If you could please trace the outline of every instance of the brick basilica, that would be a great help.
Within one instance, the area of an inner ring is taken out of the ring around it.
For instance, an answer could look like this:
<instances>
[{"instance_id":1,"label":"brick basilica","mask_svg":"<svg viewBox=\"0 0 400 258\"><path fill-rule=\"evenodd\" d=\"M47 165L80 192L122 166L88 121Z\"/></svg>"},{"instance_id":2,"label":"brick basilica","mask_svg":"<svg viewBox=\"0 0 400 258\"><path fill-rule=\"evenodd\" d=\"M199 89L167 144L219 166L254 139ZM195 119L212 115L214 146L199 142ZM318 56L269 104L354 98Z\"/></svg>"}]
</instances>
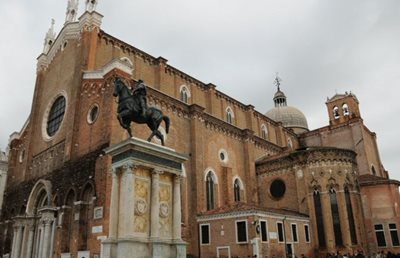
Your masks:
<instances>
[{"instance_id":1,"label":"brick basilica","mask_svg":"<svg viewBox=\"0 0 400 258\"><path fill-rule=\"evenodd\" d=\"M169 65L165 58L152 56L103 31L101 27L103 17L97 10L97 1L86 1L86 11L77 19L77 0L69 0L65 24L57 36L52 25L46 35L43 51L37 61L37 75L31 112L21 132L12 134L10 140L7 179L0 223L0 256L15 258L47 258L54 257L91 258L110 257L104 254L103 242L109 238L111 225L112 159L103 150L125 140L129 137L116 118L117 104L113 96L114 79L117 75L132 87L142 78L147 86L147 105L160 108L172 121L168 132L161 126L167 148L187 156L177 182L180 192L181 238L186 243L187 257L302 257L325 257L326 253L340 252L353 254L361 251L368 256L383 250L399 252L399 181L390 179L380 159L375 134L364 125L357 97L352 93L337 94L326 101L330 125L310 131L305 116L300 110L289 106L278 77L276 81L277 91L273 98L274 108L263 114L250 105L246 105L218 90L215 85L205 83ZM148 227L150 214L137 211L152 203L145 200L125 209L135 209L134 216L141 216L143 227L133 229L129 234L148 233L155 227ZM167 229L173 218L157 225L161 233L154 240L173 244L177 233ZM145 172L134 172L135 195L145 194L151 190L141 188ZM150 132L145 125L132 124L133 137L146 140ZM180 257L173 252L160 256L151 253L144 256L138 253L128 257ZM166 186L169 182L161 173L160 182ZM161 147L159 140L153 139L152 145ZM159 188L167 193L171 188Z\"/></svg>"}]
</instances>

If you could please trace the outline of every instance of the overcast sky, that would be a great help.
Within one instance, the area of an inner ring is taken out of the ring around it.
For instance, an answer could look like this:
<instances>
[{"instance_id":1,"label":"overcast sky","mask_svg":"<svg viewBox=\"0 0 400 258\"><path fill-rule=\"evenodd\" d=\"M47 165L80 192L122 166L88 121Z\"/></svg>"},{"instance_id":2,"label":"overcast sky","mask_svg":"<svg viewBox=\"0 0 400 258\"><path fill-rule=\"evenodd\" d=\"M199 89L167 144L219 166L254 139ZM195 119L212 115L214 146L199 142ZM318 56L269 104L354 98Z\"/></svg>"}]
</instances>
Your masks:
<instances>
[{"instance_id":1,"label":"overcast sky","mask_svg":"<svg viewBox=\"0 0 400 258\"><path fill-rule=\"evenodd\" d=\"M111 1L100 0L96 10L104 15L102 30L156 57L161 56L169 60L169 64L204 82L217 85L217 89L246 104L253 104L259 112L264 113L273 107L272 97L276 90L272 82L277 71L283 80L281 87L288 98L288 105L297 107L307 116L310 129L316 129L328 124L328 116L325 104L326 98L349 90L356 94L360 102L361 113L368 128L377 133L382 161L392 178L400 179L400 141L399 136L400 120L400 0L394 0L334 0L274 0L205 0L199 1L177 0L129 0ZM65 20L66 0L14 0L0 2L0 126L0 149L5 149L10 134L21 129L29 114L35 82L36 59L42 50L44 37L50 25L51 17L56 20L56 32L60 30ZM83 13L85 0L80 0L79 15Z\"/></svg>"}]
</instances>

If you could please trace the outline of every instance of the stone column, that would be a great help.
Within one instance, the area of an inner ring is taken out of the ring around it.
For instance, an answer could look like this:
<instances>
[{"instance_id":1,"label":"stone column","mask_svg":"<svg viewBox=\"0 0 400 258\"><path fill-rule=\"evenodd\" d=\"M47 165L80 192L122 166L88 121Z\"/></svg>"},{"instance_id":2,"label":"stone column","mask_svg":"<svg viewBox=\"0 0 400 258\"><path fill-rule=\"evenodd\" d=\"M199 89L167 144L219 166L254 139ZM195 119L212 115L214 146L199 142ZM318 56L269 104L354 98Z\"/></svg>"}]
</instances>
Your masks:
<instances>
[{"instance_id":1,"label":"stone column","mask_svg":"<svg viewBox=\"0 0 400 258\"><path fill-rule=\"evenodd\" d=\"M124 169L126 174L126 180L125 184L126 188L125 196L126 194L125 203L125 208L124 206L125 211L124 214L126 215L125 218L125 229L126 235L133 235L134 231L134 217L135 197L134 199L135 190L134 173L135 167L132 163L124 165Z\"/></svg>"},{"instance_id":2,"label":"stone column","mask_svg":"<svg viewBox=\"0 0 400 258\"><path fill-rule=\"evenodd\" d=\"M31 225L27 225L28 231L28 239L26 249L26 258L31 258L32 256L33 245L34 233L34 229L35 229L34 225L30 224Z\"/></svg>"},{"instance_id":3,"label":"stone column","mask_svg":"<svg viewBox=\"0 0 400 258\"><path fill-rule=\"evenodd\" d=\"M43 248L42 257L44 258L48 258L49 256L49 250L50 244L51 238L50 240L51 234L51 226L52 220L48 219L45 219L44 222L44 237Z\"/></svg>"},{"instance_id":4,"label":"stone column","mask_svg":"<svg viewBox=\"0 0 400 258\"><path fill-rule=\"evenodd\" d=\"M13 236L12 245L11 254L11 258L15 258L16 257L15 252L16 254L16 242L18 229L16 225L14 225L13 228Z\"/></svg>"},{"instance_id":5,"label":"stone column","mask_svg":"<svg viewBox=\"0 0 400 258\"><path fill-rule=\"evenodd\" d=\"M150 220L151 225L151 229L150 238L153 239L157 239L159 236L159 206L160 208L159 201L159 177L162 172L158 169L154 169L152 172L151 191L151 222Z\"/></svg>"},{"instance_id":6,"label":"stone column","mask_svg":"<svg viewBox=\"0 0 400 258\"><path fill-rule=\"evenodd\" d=\"M17 228L17 233L15 249L15 258L19 258L21 253L21 248L23 233L23 227L22 225L18 225Z\"/></svg>"},{"instance_id":7,"label":"stone column","mask_svg":"<svg viewBox=\"0 0 400 258\"><path fill-rule=\"evenodd\" d=\"M181 240L181 177L177 175L176 175L174 179L173 198L173 239L176 240Z\"/></svg>"},{"instance_id":8,"label":"stone column","mask_svg":"<svg viewBox=\"0 0 400 258\"><path fill-rule=\"evenodd\" d=\"M44 244L44 226L43 221L40 221L40 226L39 233L40 231L39 247L39 256L37 257L44 257L43 255L44 251L43 253L44 248L43 250Z\"/></svg>"},{"instance_id":9,"label":"stone column","mask_svg":"<svg viewBox=\"0 0 400 258\"><path fill-rule=\"evenodd\" d=\"M56 231L56 226L57 228L56 224L56 222L57 224L56 219L54 219L51 227L51 236L50 249L50 253L49 258L52 258L52 255L54 251L54 246Z\"/></svg>"},{"instance_id":10,"label":"stone column","mask_svg":"<svg viewBox=\"0 0 400 258\"><path fill-rule=\"evenodd\" d=\"M28 218L25 218L23 221L24 227L22 235L22 241L21 246L20 257L26 257L28 246L28 239L29 235L28 234L29 232L29 228L30 222Z\"/></svg>"},{"instance_id":11,"label":"stone column","mask_svg":"<svg viewBox=\"0 0 400 258\"><path fill-rule=\"evenodd\" d=\"M113 239L117 239L118 235L118 227L119 207L119 179L118 170L115 168L113 168L112 173L112 184L111 195L110 208L109 229L109 238Z\"/></svg>"}]
</instances>

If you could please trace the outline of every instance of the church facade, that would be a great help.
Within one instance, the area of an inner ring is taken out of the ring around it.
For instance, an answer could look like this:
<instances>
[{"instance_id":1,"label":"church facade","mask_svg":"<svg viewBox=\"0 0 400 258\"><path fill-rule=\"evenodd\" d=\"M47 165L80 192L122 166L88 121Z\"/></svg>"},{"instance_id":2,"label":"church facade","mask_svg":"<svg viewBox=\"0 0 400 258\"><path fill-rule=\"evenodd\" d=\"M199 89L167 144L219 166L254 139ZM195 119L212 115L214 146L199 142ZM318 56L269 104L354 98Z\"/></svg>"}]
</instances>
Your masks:
<instances>
[{"instance_id":1,"label":"church facade","mask_svg":"<svg viewBox=\"0 0 400 258\"><path fill-rule=\"evenodd\" d=\"M180 185L180 234L186 243L187 257L299 257L303 254L307 257L318 257L335 252L372 254L382 250L400 251L398 234L399 216L397 205L399 200L398 181L390 179L380 160L375 135L363 123L356 96L352 93L338 94L326 101L330 122L328 126L310 131L305 116L296 108L290 107L277 79L278 90L273 99L276 106L265 114L217 90L215 85L203 82L171 66L165 58L152 56L101 30L102 15L96 11L97 1L87 1L86 10L77 20L77 1L69 0L65 25L57 36L52 26L46 35L43 53L38 57L36 82L31 113L23 129L11 138L8 165L8 177L1 216L0 255L13 258L26 257L76 257L95 258L104 257L104 242L110 235L110 226L113 220L111 202L113 180L112 159L104 150L127 139L129 135L120 125L116 117L117 105L113 96L114 78L118 77L132 87L141 79L147 84L147 104L161 109L172 121L167 135L165 127L160 127L167 147L188 157L182 167L182 175L173 182ZM134 137L145 140L151 133L145 125L132 124ZM152 205L151 200L133 204L132 209ZM143 173L132 175L137 182L147 182ZM143 226L150 222L150 214L142 212ZM141 184L135 184L135 196L141 196ZM151 233L155 226L144 226L140 229ZM164 219L160 228L173 221ZM151 144L160 145L160 140L154 139Z\"/></svg>"}]
</instances>

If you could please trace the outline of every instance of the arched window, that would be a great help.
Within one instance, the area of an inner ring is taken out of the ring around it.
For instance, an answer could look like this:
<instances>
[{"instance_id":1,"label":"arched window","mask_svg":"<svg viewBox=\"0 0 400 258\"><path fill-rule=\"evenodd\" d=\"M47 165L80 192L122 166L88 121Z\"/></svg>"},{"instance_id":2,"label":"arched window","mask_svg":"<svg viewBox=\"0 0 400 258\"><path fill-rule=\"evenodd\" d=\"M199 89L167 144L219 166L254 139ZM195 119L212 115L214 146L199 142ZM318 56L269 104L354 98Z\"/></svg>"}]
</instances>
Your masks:
<instances>
[{"instance_id":1,"label":"arched window","mask_svg":"<svg viewBox=\"0 0 400 258\"><path fill-rule=\"evenodd\" d=\"M234 114L231 108L229 106L226 110L226 121L231 124L233 124Z\"/></svg>"},{"instance_id":2,"label":"arched window","mask_svg":"<svg viewBox=\"0 0 400 258\"><path fill-rule=\"evenodd\" d=\"M65 200L64 213L63 211L62 237L62 252L69 252L70 250L70 244L72 239L73 217L74 212L75 192L72 190L70 190Z\"/></svg>"},{"instance_id":3,"label":"arched window","mask_svg":"<svg viewBox=\"0 0 400 258\"><path fill-rule=\"evenodd\" d=\"M345 195L346 207L348 216L349 224L350 231L351 241L353 245L357 244L357 239L355 225L354 217L352 208L351 199L348 187L345 187Z\"/></svg>"},{"instance_id":4,"label":"arched window","mask_svg":"<svg viewBox=\"0 0 400 258\"><path fill-rule=\"evenodd\" d=\"M180 100L185 103L188 103L188 101L190 97L190 92L188 88L184 85L182 85L180 89Z\"/></svg>"},{"instance_id":5,"label":"arched window","mask_svg":"<svg viewBox=\"0 0 400 258\"><path fill-rule=\"evenodd\" d=\"M374 176L376 176L376 171L374 166L372 164L371 167L371 171Z\"/></svg>"},{"instance_id":6,"label":"arched window","mask_svg":"<svg viewBox=\"0 0 400 258\"><path fill-rule=\"evenodd\" d=\"M242 188L242 184L239 178L236 178L234 181L234 201L236 202L240 202L241 200L241 195L240 193Z\"/></svg>"},{"instance_id":7,"label":"arched window","mask_svg":"<svg viewBox=\"0 0 400 258\"><path fill-rule=\"evenodd\" d=\"M340 117L339 110L339 109L336 105L333 109L333 114L335 119L338 119Z\"/></svg>"},{"instance_id":8,"label":"arched window","mask_svg":"<svg viewBox=\"0 0 400 258\"><path fill-rule=\"evenodd\" d=\"M349 108L347 104L348 103L344 103L342 106L343 114L345 116L349 116L350 115Z\"/></svg>"},{"instance_id":9,"label":"arched window","mask_svg":"<svg viewBox=\"0 0 400 258\"><path fill-rule=\"evenodd\" d=\"M266 125L263 124L261 127L261 137L264 139L268 139L268 131Z\"/></svg>"},{"instance_id":10,"label":"arched window","mask_svg":"<svg viewBox=\"0 0 400 258\"><path fill-rule=\"evenodd\" d=\"M209 171L207 174L206 179L206 194L207 206L207 210L211 210L215 208L215 182L213 172Z\"/></svg>"},{"instance_id":11,"label":"arched window","mask_svg":"<svg viewBox=\"0 0 400 258\"><path fill-rule=\"evenodd\" d=\"M338 205L336 193L335 189L331 188L329 193L330 195L331 209L333 224L334 233L335 237L335 241L337 246L343 246L343 242L341 228Z\"/></svg>"},{"instance_id":12,"label":"arched window","mask_svg":"<svg viewBox=\"0 0 400 258\"><path fill-rule=\"evenodd\" d=\"M91 214L92 209L91 204L92 206L91 202L93 195L93 188L91 184L87 184L82 194L82 206L81 211L80 222L79 224L81 228L80 232L81 232L80 236L81 238L79 242L80 244L80 250L87 250L88 243L88 237L90 233L90 218L93 217Z\"/></svg>"},{"instance_id":13,"label":"arched window","mask_svg":"<svg viewBox=\"0 0 400 258\"><path fill-rule=\"evenodd\" d=\"M321 199L319 191L314 191L314 196L313 194L315 212L317 231L318 235L319 247L326 247L326 243L324 225L322 208Z\"/></svg>"}]
</instances>

